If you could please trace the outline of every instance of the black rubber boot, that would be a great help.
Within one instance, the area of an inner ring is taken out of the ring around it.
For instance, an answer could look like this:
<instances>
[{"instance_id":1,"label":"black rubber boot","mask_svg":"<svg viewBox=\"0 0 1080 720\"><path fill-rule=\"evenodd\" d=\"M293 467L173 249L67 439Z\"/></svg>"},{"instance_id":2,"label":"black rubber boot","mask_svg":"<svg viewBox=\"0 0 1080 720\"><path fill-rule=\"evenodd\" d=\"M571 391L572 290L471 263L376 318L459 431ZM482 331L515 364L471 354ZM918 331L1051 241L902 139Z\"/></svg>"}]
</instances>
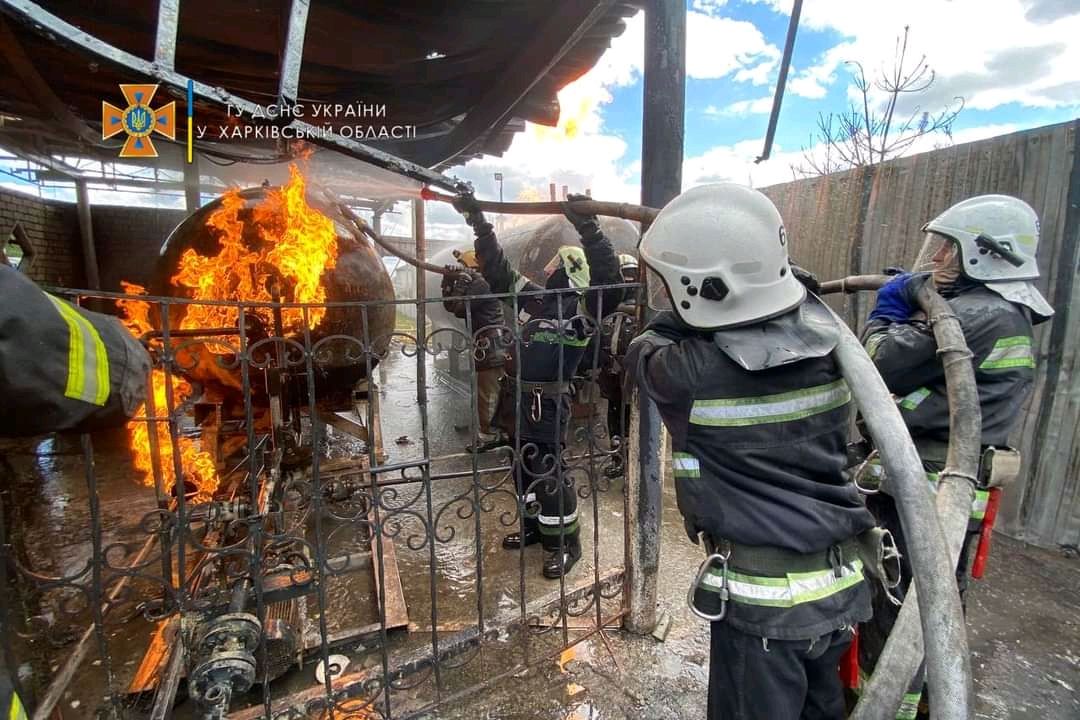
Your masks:
<instances>
[{"instance_id":1,"label":"black rubber boot","mask_svg":"<svg viewBox=\"0 0 1080 720\"><path fill-rule=\"evenodd\" d=\"M556 579L567 574L581 557L582 552L579 538L576 531L574 534L565 538L562 553L556 550L545 558L542 571L545 578Z\"/></svg>"},{"instance_id":2,"label":"black rubber boot","mask_svg":"<svg viewBox=\"0 0 1080 720\"><path fill-rule=\"evenodd\" d=\"M522 545L529 546L541 542L541 536L538 529L527 527L524 534L524 544L522 541L522 533L518 532L511 533L505 536L502 541L502 546L504 549L513 550L519 549Z\"/></svg>"}]
</instances>

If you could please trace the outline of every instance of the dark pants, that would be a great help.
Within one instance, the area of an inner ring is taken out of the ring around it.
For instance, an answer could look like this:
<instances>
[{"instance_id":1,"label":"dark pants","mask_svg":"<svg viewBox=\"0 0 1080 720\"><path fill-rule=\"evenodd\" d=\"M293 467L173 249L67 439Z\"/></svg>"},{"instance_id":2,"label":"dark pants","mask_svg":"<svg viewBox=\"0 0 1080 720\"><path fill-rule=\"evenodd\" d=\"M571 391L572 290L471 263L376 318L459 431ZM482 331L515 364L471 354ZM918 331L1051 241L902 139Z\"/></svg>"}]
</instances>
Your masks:
<instances>
[{"instance_id":1,"label":"dark pants","mask_svg":"<svg viewBox=\"0 0 1080 720\"><path fill-rule=\"evenodd\" d=\"M622 375L610 372L601 372L598 377L597 384L602 396L607 399L607 408L606 421L609 438L614 442L615 437L622 439L628 436L629 431L630 413L629 405L623 403L622 380Z\"/></svg>"},{"instance_id":2,"label":"dark pants","mask_svg":"<svg viewBox=\"0 0 1080 720\"><path fill-rule=\"evenodd\" d=\"M710 667L707 720L842 720L845 716L844 697L837 666L853 638L850 629L840 629L814 640L768 640L766 645L761 637L744 633L724 621L711 623Z\"/></svg>"},{"instance_id":3,"label":"dark pants","mask_svg":"<svg viewBox=\"0 0 1080 720\"><path fill-rule=\"evenodd\" d=\"M559 550L560 534L563 538L563 547L578 541L579 531L576 487L566 484L572 479L562 471L560 445L523 440L521 444L522 461L515 471L518 492L524 500L525 510L525 530L539 529L545 549L555 551Z\"/></svg>"},{"instance_id":4,"label":"dark pants","mask_svg":"<svg viewBox=\"0 0 1080 720\"><path fill-rule=\"evenodd\" d=\"M477 398L478 428L480 433L487 434L494 434L498 430L492 425L500 388L500 379L504 372L502 366L491 368L477 369Z\"/></svg>"}]
</instances>

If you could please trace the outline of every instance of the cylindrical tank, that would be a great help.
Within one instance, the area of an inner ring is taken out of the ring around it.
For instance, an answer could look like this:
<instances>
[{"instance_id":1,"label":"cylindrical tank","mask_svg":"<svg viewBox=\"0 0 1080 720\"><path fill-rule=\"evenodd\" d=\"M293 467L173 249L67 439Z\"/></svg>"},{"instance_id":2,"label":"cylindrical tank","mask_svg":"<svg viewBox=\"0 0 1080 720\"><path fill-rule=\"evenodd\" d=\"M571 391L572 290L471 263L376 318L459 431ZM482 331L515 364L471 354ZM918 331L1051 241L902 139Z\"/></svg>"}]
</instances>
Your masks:
<instances>
[{"instance_id":1,"label":"cylindrical tank","mask_svg":"<svg viewBox=\"0 0 1080 720\"><path fill-rule=\"evenodd\" d=\"M539 284L544 284L544 267L563 245L580 245L580 237L572 225L563 216L544 216L535 220L531 219L497 233L500 244L509 262L521 273ZM619 218L602 217L598 220L605 236L614 246L616 253L636 256L639 233L636 224ZM444 310L440 304L432 303L427 306L428 318L434 329L453 328L464 331L464 322ZM457 248L443 250L428 259L435 265L453 265L457 263L452 253L454 249L464 251L472 248L472 242L464 242ZM426 272L426 297L431 298L441 298L441 277Z\"/></svg>"},{"instance_id":2,"label":"cylindrical tank","mask_svg":"<svg viewBox=\"0 0 1080 720\"><path fill-rule=\"evenodd\" d=\"M381 259L366 239L359 240L348 230L349 224L336 209L325 206L309 196L308 203L332 221L337 240L337 257L333 268L323 272L320 279L327 302L352 301L390 301L394 299L393 285ZM222 207L226 198L222 196L193 213L174 229L161 248L151 291L154 295L192 297L192 293L171 281L179 269L181 256L188 248L205 257L214 258L221 252L221 230L209 221ZM367 338L379 353L385 350L394 326L395 314L394 305L368 305L366 314L367 326L365 334L365 311L359 306L329 307L318 321L311 324L311 345L334 335L346 335L362 341ZM321 346L315 357L317 395L348 389L366 375L367 363L357 344L344 341L332 341ZM184 372L190 379L228 393L242 389L240 371L219 360L228 349L212 342L185 345L188 357L179 359ZM243 202L235 218L242 223L243 246L257 248L267 242L254 218L255 207L262 206L276 187L255 187L236 192ZM254 319L246 325L250 344L275 333L271 312L261 311L263 317ZM257 271L266 273L268 282L277 285L283 302L294 300L287 281L264 262ZM303 325L298 311L292 309L292 321L282 334L304 344ZM180 328L189 309L179 304L170 313L170 327ZM251 297L231 298L227 288L221 288L219 299L255 300ZM224 341L235 347L239 344L236 337L225 337ZM253 372L253 387L260 396L258 380ZM273 344L266 344L261 350L272 353Z\"/></svg>"}]
</instances>

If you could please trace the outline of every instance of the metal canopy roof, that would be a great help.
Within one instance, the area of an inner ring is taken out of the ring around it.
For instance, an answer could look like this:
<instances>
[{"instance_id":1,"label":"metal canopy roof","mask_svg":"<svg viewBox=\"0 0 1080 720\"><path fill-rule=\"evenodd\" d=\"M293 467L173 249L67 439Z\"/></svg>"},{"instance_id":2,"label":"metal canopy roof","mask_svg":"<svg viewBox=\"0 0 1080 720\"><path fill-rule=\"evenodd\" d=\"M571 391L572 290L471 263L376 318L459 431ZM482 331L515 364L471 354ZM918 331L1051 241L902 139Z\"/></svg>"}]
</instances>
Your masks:
<instances>
[{"instance_id":1,"label":"metal canopy roof","mask_svg":"<svg viewBox=\"0 0 1080 720\"><path fill-rule=\"evenodd\" d=\"M118 83L148 81L164 85L154 104L183 96L189 78L195 81L195 114L199 125L275 122L227 117L225 103L251 108L267 105L357 103L386 109L382 118L335 117L292 121L335 126L360 123L416 126L415 138L358 142L338 134L314 142L427 181L422 169L447 167L480 154L502 154L526 120L551 125L558 121L557 91L592 67L640 3L605 1L474 0L470 2L301 0L226 2L219 0L96 0L0 1L0 114L0 143L31 159L62 153L116 158L116 144L100 140L101 101L120 102ZM243 143L195 141L201 151L255 162L284 159L291 151L286 143L269 139ZM187 141L182 121L176 141Z\"/></svg>"}]
</instances>

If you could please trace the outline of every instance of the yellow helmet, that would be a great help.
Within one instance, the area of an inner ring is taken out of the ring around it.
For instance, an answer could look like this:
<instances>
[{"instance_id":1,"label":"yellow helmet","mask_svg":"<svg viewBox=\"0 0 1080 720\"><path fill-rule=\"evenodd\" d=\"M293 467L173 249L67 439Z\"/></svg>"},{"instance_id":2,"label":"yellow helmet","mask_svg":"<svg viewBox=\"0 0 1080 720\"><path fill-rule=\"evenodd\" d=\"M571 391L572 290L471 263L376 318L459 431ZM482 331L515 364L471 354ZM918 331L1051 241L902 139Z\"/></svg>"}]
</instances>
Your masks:
<instances>
[{"instance_id":1,"label":"yellow helmet","mask_svg":"<svg viewBox=\"0 0 1080 720\"><path fill-rule=\"evenodd\" d=\"M454 250L453 254L456 260L464 267L475 270L479 270L479 264L477 256L474 250L468 250L464 251Z\"/></svg>"},{"instance_id":2,"label":"yellow helmet","mask_svg":"<svg viewBox=\"0 0 1080 720\"><path fill-rule=\"evenodd\" d=\"M560 268L564 268L572 288L587 288L590 284L590 269L583 248L576 246L562 246L544 268L545 276L549 276Z\"/></svg>"}]
</instances>

